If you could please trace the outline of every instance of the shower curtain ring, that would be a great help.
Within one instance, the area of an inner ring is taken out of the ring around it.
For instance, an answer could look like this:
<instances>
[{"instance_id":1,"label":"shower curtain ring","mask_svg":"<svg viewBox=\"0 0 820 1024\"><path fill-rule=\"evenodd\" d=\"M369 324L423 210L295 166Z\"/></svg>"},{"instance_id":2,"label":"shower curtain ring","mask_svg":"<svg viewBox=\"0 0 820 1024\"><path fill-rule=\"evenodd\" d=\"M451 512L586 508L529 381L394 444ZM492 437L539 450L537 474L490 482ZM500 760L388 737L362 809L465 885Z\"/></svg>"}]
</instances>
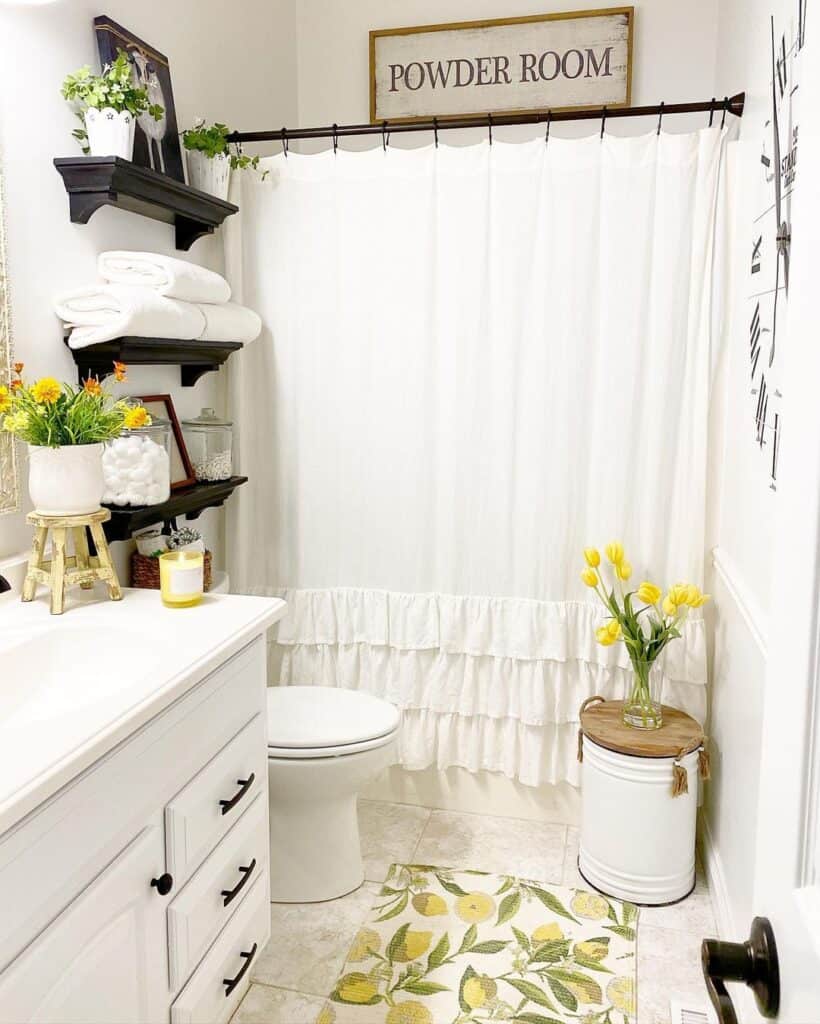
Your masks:
<instances>
[{"instance_id":1,"label":"shower curtain ring","mask_svg":"<svg viewBox=\"0 0 820 1024\"><path fill-rule=\"evenodd\" d=\"M489 145L492 146L493 142L493 127L492 114L488 112L488 137Z\"/></svg>"},{"instance_id":2,"label":"shower curtain ring","mask_svg":"<svg viewBox=\"0 0 820 1024\"><path fill-rule=\"evenodd\" d=\"M332 127L333 129L333 150L335 156L338 146L338 126L335 122Z\"/></svg>"},{"instance_id":3,"label":"shower curtain ring","mask_svg":"<svg viewBox=\"0 0 820 1024\"><path fill-rule=\"evenodd\" d=\"M386 153L387 148L389 144L389 134L387 131L387 120L383 120L382 125L382 139L383 149Z\"/></svg>"},{"instance_id":4,"label":"shower curtain ring","mask_svg":"<svg viewBox=\"0 0 820 1024\"><path fill-rule=\"evenodd\" d=\"M435 148L438 148L439 144L438 129L438 118L434 116L433 121L433 126L434 136Z\"/></svg>"},{"instance_id":5,"label":"shower curtain ring","mask_svg":"<svg viewBox=\"0 0 820 1024\"><path fill-rule=\"evenodd\" d=\"M551 110L552 109L548 110L546 127L545 136L545 145L549 143L551 120Z\"/></svg>"},{"instance_id":6,"label":"shower curtain ring","mask_svg":"<svg viewBox=\"0 0 820 1024\"><path fill-rule=\"evenodd\" d=\"M607 115L607 109L606 104L602 109L602 118L601 123L600 138L603 139L604 135L606 119Z\"/></svg>"},{"instance_id":7,"label":"shower curtain ring","mask_svg":"<svg viewBox=\"0 0 820 1024\"><path fill-rule=\"evenodd\" d=\"M659 111L659 116L658 121L657 130L656 134L659 136L661 132L661 128L664 109L665 104L661 100Z\"/></svg>"},{"instance_id":8,"label":"shower curtain ring","mask_svg":"<svg viewBox=\"0 0 820 1024\"><path fill-rule=\"evenodd\" d=\"M714 114L715 108L715 97L713 96L710 102L710 110L708 126L711 127L713 123Z\"/></svg>"},{"instance_id":9,"label":"shower curtain ring","mask_svg":"<svg viewBox=\"0 0 820 1024\"><path fill-rule=\"evenodd\" d=\"M729 97L725 95L723 103L723 112L720 126L722 130L725 124L726 115L729 105Z\"/></svg>"},{"instance_id":10,"label":"shower curtain ring","mask_svg":"<svg viewBox=\"0 0 820 1024\"><path fill-rule=\"evenodd\" d=\"M282 132L282 139L283 153L286 159L288 156L288 145L287 130L283 125Z\"/></svg>"}]
</instances>

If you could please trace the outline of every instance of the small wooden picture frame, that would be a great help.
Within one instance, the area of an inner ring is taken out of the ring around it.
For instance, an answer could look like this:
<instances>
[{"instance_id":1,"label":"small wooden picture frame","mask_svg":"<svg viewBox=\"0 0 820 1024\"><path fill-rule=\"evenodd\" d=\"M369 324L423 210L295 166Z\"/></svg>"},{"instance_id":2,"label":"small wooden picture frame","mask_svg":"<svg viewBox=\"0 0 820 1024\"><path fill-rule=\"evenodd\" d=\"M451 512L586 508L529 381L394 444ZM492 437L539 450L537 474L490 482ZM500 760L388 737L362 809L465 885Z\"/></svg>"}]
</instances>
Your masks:
<instances>
[{"instance_id":1,"label":"small wooden picture frame","mask_svg":"<svg viewBox=\"0 0 820 1024\"><path fill-rule=\"evenodd\" d=\"M168 393L158 395L140 396L137 400L142 404L153 419L164 419L170 421L172 430L170 457L170 474L172 491L191 486L196 483L194 471L184 440L182 430L174 406L172 398Z\"/></svg>"}]
</instances>

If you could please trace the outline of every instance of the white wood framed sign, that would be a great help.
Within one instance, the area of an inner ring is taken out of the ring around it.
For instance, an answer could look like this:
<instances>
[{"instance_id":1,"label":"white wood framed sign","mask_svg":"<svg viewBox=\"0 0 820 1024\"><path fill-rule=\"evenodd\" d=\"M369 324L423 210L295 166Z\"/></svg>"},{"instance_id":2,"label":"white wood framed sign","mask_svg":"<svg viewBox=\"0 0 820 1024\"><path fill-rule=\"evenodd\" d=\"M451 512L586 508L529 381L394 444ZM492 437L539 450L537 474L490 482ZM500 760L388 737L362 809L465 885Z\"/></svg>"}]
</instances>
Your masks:
<instances>
[{"instance_id":1,"label":"white wood framed sign","mask_svg":"<svg viewBox=\"0 0 820 1024\"><path fill-rule=\"evenodd\" d=\"M578 108L626 106L630 104L634 7L614 8L370 31L370 120L394 122L547 109L558 110Z\"/></svg>"}]
</instances>

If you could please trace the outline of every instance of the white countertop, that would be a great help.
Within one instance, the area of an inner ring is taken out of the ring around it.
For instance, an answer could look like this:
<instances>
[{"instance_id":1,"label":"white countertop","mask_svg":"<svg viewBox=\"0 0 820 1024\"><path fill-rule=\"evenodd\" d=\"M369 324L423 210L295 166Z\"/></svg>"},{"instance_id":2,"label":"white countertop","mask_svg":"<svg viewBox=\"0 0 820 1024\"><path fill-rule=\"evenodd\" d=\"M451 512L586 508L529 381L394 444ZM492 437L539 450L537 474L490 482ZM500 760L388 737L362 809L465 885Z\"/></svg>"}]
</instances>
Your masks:
<instances>
[{"instance_id":1,"label":"white countertop","mask_svg":"<svg viewBox=\"0 0 820 1024\"><path fill-rule=\"evenodd\" d=\"M278 599L206 594L200 606L173 610L162 605L158 591L125 589L122 602L108 601L99 587L93 592L73 591L63 616L50 616L48 597L42 590L33 603L24 604L14 595L0 597L0 834L12 827L34 808L208 675L212 670L285 615L286 603Z\"/></svg>"}]
</instances>

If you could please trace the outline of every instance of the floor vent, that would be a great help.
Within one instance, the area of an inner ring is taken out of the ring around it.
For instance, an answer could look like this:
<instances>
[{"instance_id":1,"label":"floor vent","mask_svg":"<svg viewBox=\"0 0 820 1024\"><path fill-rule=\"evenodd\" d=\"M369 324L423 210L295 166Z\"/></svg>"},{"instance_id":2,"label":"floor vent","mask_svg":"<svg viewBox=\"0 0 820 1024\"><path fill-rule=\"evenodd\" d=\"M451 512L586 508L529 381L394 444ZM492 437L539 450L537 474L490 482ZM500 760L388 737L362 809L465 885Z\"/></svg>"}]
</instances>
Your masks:
<instances>
[{"instance_id":1,"label":"floor vent","mask_svg":"<svg viewBox=\"0 0 820 1024\"><path fill-rule=\"evenodd\" d=\"M671 1024L718 1024L714 1011L707 1005L698 1006L672 999L670 1003L671 1017Z\"/></svg>"}]
</instances>

